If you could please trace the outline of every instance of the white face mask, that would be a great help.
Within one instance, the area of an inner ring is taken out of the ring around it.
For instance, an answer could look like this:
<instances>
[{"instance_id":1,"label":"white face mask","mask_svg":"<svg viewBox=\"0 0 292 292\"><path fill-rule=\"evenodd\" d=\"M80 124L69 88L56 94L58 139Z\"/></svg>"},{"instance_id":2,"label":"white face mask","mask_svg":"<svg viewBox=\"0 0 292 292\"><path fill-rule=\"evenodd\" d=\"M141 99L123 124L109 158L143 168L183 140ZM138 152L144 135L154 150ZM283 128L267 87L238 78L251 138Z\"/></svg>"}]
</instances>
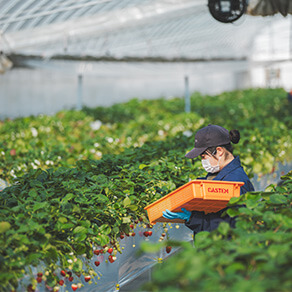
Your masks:
<instances>
[{"instance_id":1,"label":"white face mask","mask_svg":"<svg viewBox=\"0 0 292 292\"><path fill-rule=\"evenodd\" d=\"M221 157L218 160L218 164L216 166L212 166L209 160L210 159L202 159L202 165L205 170L209 173L214 173L219 172L220 168L219 167L219 161Z\"/></svg>"}]
</instances>

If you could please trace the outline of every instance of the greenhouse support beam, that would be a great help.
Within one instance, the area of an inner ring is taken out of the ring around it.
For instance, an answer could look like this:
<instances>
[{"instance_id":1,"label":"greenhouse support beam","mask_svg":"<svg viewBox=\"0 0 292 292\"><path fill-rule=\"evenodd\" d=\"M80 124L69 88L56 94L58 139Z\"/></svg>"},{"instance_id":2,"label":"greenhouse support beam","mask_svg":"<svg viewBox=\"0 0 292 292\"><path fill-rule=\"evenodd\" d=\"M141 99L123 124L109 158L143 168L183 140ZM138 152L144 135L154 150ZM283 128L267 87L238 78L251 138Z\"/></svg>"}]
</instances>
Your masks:
<instances>
[{"instance_id":1,"label":"greenhouse support beam","mask_svg":"<svg viewBox=\"0 0 292 292\"><path fill-rule=\"evenodd\" d=\"M190 96L189 89L189 77L187 76L185 76L185 112L189 113L191 110Z\"/></svg>"},{"instance_id":2,"label":"greenhouse support beam","mask_svg":"<svg viewBox=\"0 0 292 292\"><path fill-rule=\"evenodd\" d=\"M78 76L78 81L77 98L77 104L76 108L77 110L81 110L82 108L82 101L83 85L83 76L84 75L80 74Z\"/></svg>"},{"instance_id":3,"label":"greenhouse support beam","mask_svg":"<svg viewBox=\"0 0 292 292\"><path fill-rule=\"evenodd\" d=\"M290 17L290 34L289 43L290 41L289 50L289 55L292 60L292 17Z\"/></svg>"}]
</instances>

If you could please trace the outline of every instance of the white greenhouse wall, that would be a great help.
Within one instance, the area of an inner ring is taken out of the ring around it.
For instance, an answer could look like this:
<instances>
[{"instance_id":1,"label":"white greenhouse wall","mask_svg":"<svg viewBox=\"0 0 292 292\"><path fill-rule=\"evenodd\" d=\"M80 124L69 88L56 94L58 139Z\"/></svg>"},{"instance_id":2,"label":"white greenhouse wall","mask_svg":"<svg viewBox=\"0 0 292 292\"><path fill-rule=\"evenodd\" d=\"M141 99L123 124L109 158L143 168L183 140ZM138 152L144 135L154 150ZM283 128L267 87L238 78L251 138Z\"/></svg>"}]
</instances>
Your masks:
<instances>
[{"instance_id":1,"label":"white greenhouse wall","mask_svg":"<svg viewBox=\"0 0 292 292\"><path fill-rule=\"evenodd\" d=\"M82 104L90 107L101 106L106 106L127 101L132 98L153 99L161 97L170 98L174 96L184 98L185 86L184 82L185 76L189 76L189 92L198 92L205 94L218 94L225 91L255 87L283 87L289 92L292 88L292 62L286 62L260 63L239 61L237 62L200 63L92 63L88 64L88 68L81 73L79 69L81 63L62 63L54 62L51 67L39 67L34 69L18 68L11 70L0 76L0 119L42 114L53 114L61 110L76 108L78 97L78 74L82 74Z\"/></svg>"},{"instance_id":2,"label":"white greenhouse wall","mask_svg":"<svg viewBox=\"0 0 292 292\"><path fill-rule=\"evenodd\" d=\"M247 63L242 61L237 62L213 63L96 63L88 63L82 73L79 68L82 64L78 62L65 63L52 62L51 67L41 67L44 64L36 64L40 67L33 69L19 68L11 70L0 76L0 119L42 114L52 114L63 109L76 108L78 96L78 74L83 74L82 91L82 101L85 106L109 106L116 103L124 102L132 98L151 99L162 97L168 98L173 96L184 97L185 87L184 82L185 76L189 76L189 88L190 92L198 91L204 94L214 94L239 88L245 88L250 86L249 75L247 71Z\"/></svg>"}]
</instances>

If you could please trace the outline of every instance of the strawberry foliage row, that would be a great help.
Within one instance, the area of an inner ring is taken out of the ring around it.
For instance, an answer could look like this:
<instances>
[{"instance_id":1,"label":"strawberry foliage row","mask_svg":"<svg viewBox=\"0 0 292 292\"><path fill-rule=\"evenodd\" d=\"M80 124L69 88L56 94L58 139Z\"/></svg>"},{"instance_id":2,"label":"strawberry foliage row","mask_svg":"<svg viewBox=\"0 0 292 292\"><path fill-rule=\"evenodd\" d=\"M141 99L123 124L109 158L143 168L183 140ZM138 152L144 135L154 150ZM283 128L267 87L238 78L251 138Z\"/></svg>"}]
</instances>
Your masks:
<instances>
[{"instance_id":1,"label":"strawberry foliage row","mask_svg":"<svg viewBox=\"0 0 292 292\"><path fill-rule=\"evenodd\" d=\"M267 173L271 171L276 163L286 161L291 157L292 142L291 133L292 126L291 117L292 106L288 102L285 91L281 89L253 89L249 90L227 92L216 96L205 96L195 92L191 97L192 113L184 113L184 102L181 98L150 100L139 100L135 99L123 104L118 104L108 108L98 107L93 109L85 108L81 111L63 111L51 116L28 117L11 120L0 121L0 178L12 183L14 177L22 175L31 169L56 167L63 166L67 167L74 166L77 160L84 159L100 160L105 154L118 154L130 147L141 147L145 142L154 141L163 141L167 138L174 137L180 133L184 133L190 138L186 151L190 149L193 144L193 134L197 129L210 123L222 125L228 129L236 128L241 131L240 153L242 162L247 168L249 175L256 173Z\"/></svg>"},{"instance_id":2,"label":"strawberry foliage row","mask_svg":"<svg viewBox=\"0 0 292 292\"><path fill-rule=\"evenodd\" d=\"M255 292L278 291L289 292L292 287L292 274L291 270L292 256L292 171L281 178L285 181L279 186L270 186L263 192L252 192L230 200L229 205L234 207L227 211L230 216L237 216L236 226L233 230L227 223L221 223L218 229L212 232L203 232L196 234L194 246L187 243L170 243L182 247L179 253L170 258L162 264L157 266L152 276L152 282L147 284L146 291L228 291L243 291ZM144 246L145 252L150 247ZM161 248L161 245L156 247Z\"/></svg>"},{"instance_id":3,"label":"strawberry foliage row","mask_svg":"<svg viewBox=\"0 0 292 292\"><path fill-rule=\"evenodd\" d=\"M124 235L133 234L131 227L141 221L146 227L148 222L144 210L145 206L188 181L203 174L200 161L184 159L185 152L193 146L193 137L189 134L209 123L217 123L229 128L238 128L242 133L241 147L235 150L239 154L249 174L271 172L277 161L285 161L291 157L291 121L287 119L290 109L283 90L251 90L226 93L219 96L201 96L195 93L192 98L193 113L183 113L183 103L181 99L149 101L133 100L127 103L107 108L85 109L81 111L63 111L52 117L44 116L23 118L12 121L3 121L0 130L3 137L0 147L1 177L13 184L13 177L17 176L15 184L1 192L0 233L0 276L1 290L12 290L17 287L20 279L27 274L31 275L32 290L39 281L45 281L48 286L57 288L63 283L59 273L66 270L66 276L81 275L93 278L98 276L88 264L94 254L113 250L113 255L121 251L119 244ZM28 270L29 266L39 266L41 262L42 267L39 273L46 276L39 277ZM254 111L257 106L261 106L261 111ZM109 261L115 260L110 254Z\"/></svg>"},{"instance_id":4,"label":"strawberry foliage row","mask_svg":"<svg viewBox=\"0 0 292 292\"><path fill-rule=\"evenodd\" d=\"M89 260L93 257L95 250L105 247L121 252L119 245L122 234L130 234L131 226L141 222L148 223L143 209L148 204L173 190L177 185L181 185L190 178L194 178L193 173L194 163L184 160L178 159L175 149L183 155L181 148L187 144L187 139L182 136L167 140L168 147L162 148L162 142L145 143L142 148L126 150L122 155L109 155L98 161L90 160L78 161L76 168L41 169L33 170L18 179L17 183L1 192L1 206L0 221L3 226L0 232L1 266L0 281L2 285L12 288L17 286L18 281L23 275L25 268L30 265L37 266L41 261L44 266L40 272L47 275L46 284L53 288L59 281L59 269L68 270L76 274L93 275L93 269L84 266L78 256L83 256ZM35 283L34 275L31 275L31 283ZM164 153L165 157L161 158Z\"/></svg>"}]
</instances>

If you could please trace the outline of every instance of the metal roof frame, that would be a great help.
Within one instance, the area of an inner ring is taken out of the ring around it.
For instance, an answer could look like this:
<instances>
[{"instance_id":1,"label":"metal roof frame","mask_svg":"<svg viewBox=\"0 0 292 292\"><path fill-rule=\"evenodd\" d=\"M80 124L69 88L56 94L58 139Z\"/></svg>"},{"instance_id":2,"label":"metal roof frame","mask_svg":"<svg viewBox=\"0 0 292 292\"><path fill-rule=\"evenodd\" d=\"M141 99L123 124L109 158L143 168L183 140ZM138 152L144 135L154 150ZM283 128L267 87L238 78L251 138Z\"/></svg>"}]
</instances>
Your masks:
<instances>
[{"instance_id":1,"label":"metal roof frame","mask_svg":"<svg viewBox=\"0 0 292 292\"><path fill-rule=\"evenodd\" d=\"M282 16L256 17L245 15L236 24L223 24L213 19L208 10L208 0L72 0L0 0L0 49L7 54L32 55L48 58L56 56L88 56L97 57L108 56L116 58L131 57L147 58L147 57L204 59L229 58L244 58L248 56L254 39L262 30L270 24L270 19L276 21L283 18ZM253 0L257 1L271 1L269 0Z\"/></svg>"}]
</instances>

